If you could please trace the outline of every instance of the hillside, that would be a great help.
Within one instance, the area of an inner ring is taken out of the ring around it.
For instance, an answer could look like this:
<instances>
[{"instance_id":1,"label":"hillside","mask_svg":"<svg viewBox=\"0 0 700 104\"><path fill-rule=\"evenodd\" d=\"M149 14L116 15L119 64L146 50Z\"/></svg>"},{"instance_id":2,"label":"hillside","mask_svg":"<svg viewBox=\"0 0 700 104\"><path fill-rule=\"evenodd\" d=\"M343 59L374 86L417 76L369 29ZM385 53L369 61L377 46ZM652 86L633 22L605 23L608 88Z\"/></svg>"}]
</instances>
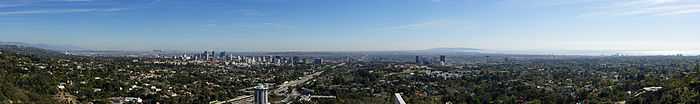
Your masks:
<instances>
[{"instance_id":1,"label":"hillside","mask_svg":"<svg viewBox=\"0 0 700 104\"><path fill-rule=\"evenodd\" d=\"M14 52L23 52L35 54L42 54L42 56L46 56L46 54L50 54L50 52L41 50L36 50L35 48L17 47L11 47L3 46L0 56L0 80L0 103L4 104L11 103L52 103L56 101L51 98L56 91L55 84L57 82L48 77L51 75L45 71L40 71L41 68L32 66L32 64L41 61L45 61L48 59L35 57L28 55L17 54Z\"/></svg>"},{"instance_id":2,"label":"hillside","mask_svg":"<svg viewBox=\"0 0 700 104\"><path fill-rule=\"evenodd\" d=\"M28 55L38 57L66 57L66 55L62 53L50 50L32 47L25 46L11 45L0 45L0 52L9 53L15 53L24 55Z\"/></svg>"}]
</instances>

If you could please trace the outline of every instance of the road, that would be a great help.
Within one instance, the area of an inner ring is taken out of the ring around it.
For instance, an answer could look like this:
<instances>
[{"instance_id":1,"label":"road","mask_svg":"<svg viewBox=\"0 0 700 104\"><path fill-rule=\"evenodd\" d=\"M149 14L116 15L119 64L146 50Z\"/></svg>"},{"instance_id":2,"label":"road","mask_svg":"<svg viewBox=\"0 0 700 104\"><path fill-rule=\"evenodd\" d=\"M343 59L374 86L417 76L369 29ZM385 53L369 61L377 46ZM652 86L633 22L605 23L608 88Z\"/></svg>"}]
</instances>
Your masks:
<instances>
[{"instance_id":1,"label":"road","mask_svg":"<svg viewBox=\"0 0 700 104\"><path fill-rule=\"evenodd\" d=\"M273 90L273 93L279 95L284 95L287 97L281 101L279 102L289 102L301 95L295 90L292 90L292 92L285 94L284 94L289 88L290 87L294 87L302 84L322 74L325 71L322 71L307 75L298 80L291 81L286 83L284 83L278 86L277 89Z\"/></svg>"},{"instance_id":2,"label":"road","mask_svg":"<svg viewBox=\"0 0 700 104\"><path fill-rule=\"evenodd\" d=\"M228 104L226 103L235 104L247 104L251 102L252 102L253 98L253 96L251 95L247 95L243 96L240 96L233 99L228 100L219 102L210 102L210 104Z\"/></svg>"},{"instance_id":3,"label":"road","mask_svg":"<svg viewBox=\"0 0 700 104\"><path fill-rule=\"evenodd\" d=\"M286 96L286 98L279 102L285 103L283 102L289 102L301 95L296 90L292 90L292 92L285 94L289 88L290 87L294 87L302 84L322 74L325 71L321 71L312 74L306 75L303 77L297 80L287 82L277 86L277 89L273 90L272 89L273 94ZM250 95L246 95L244 96L239 96L233 99L228 100L224 101L218 101L210 102L210 104L228 104L226 103L241 104L248 103L252 102L254 96ZM247 88L239 90L240 91L245 91L255 88L253 87L249 87L251 88Z\"/></svg>"}]
</instances>

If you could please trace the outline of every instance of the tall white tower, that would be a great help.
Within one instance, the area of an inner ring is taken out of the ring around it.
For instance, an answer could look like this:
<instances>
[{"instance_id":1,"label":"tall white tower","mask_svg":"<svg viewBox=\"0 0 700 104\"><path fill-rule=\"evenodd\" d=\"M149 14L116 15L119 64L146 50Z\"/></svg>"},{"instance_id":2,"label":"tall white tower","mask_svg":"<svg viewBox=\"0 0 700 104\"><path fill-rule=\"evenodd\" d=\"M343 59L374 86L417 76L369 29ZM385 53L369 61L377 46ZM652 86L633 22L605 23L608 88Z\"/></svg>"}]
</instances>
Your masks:
<instances>
[{"instance_id":1,"label":"tall white tower","mask_svg":"<svg viewBox=\"0 0 700 104\"><path fill-rule=\"evenodd\" d=\"M268 93L267 90L269 89L264 86L266 85L260 84L256 87L255 88L255 103L253 104L269 104L268 101Z\"/></svg>"}]
</instances>

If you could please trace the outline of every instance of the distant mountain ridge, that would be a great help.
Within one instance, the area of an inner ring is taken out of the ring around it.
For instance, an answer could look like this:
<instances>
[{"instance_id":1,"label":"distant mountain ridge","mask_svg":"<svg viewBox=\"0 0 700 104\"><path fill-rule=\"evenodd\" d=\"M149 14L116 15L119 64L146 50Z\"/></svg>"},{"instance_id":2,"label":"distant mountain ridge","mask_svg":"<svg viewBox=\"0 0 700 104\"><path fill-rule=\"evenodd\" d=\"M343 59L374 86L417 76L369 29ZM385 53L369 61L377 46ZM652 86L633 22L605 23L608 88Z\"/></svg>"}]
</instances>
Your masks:
<instances>
[{"instance_id":1,"label":"distant mountain ridge","mask_svg":"<svg viewBox=\"0 0 700 104\"><path fill-rule=\"evenodd\" d=\"M59 52L46 49L32 47L28 46L10 45L0 45L0 52L7 53L13 53L26 55L30 55L38 57L63 57L67 55L60 52Z\"/></svg>"},{"instance_id":2,"label":"distant mountain ridge","mask_svg":"<svg viewBox=\"0 0 700 104\"><path fill-rule=\"evenodd\" d=\"M441 52L472 52L481 51L481 49L471 48L433 48L425 50L426 51Z\"/></svg>"},{"instance_id":3,"label":"distant mountain ridge","mask_svg":"<svg viewBox=\"0 0 700 104\"><path fill-rule=\"evenodd\" d=\"M87 50L85 49L80 47L68 45L58 45L40 44L35 44L19 42L0 42L0 45L12 45L16 46L31 47L44 49L56 51L62 51L79 50Z\"/></svg>"}]
</instances>

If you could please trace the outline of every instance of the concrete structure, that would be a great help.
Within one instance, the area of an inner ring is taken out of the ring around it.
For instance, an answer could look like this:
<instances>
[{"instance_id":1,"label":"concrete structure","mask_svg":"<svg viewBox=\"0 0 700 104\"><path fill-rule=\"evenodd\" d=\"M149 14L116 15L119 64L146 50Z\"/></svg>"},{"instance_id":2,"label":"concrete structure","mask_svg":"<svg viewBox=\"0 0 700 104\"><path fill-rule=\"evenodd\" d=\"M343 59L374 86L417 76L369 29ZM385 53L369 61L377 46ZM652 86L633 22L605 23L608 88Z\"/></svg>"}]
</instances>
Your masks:
<instances>
[{"instance_id":1,"label":"concrete structure","mask_svg":"<svg viewBox=\"0 0 700 104\"><path fill-rule=\"evenodd\" d=\"M323 64L324 62L322 58L316 58L315 60L314 58L313 64Z\"/></svg>"},{"instance_id":2,"label":"concrete structure","mask_svg":"<svg viewBox=\"0 0 700 104\"><path fill-rule=\"evenodd\" d=\"M446 61L446 56L442 55L439 57L440 64L443 65L443 66L447 64Z\"/></svg>"},{"instance_id":3,"label":"concrete structure","mask_svg":"<svg viewBox=\"0 0 700 104\"><path fill-rule=\"evenodd\" d=\"M395 93L395 101L396 99L395 104L406 104L402 97L401 97L400 93Z\"/></svg>"},{"instance_id":4,"label":"concrete structure","mask_svg":"<svg viewBox=\"0 0 700 104\"><path fill-rule=\"evenodd\" d=\"M423 63L421 59L421 56L415 56L415 63L418 64L422 64Z\"/></svg>"},{"instance_id":5,"label":"concrete structure","mask_svg":"<svg viewBox=\"0 0 700 104\"><path fill-rule=\"evenodd\" d=\"M269 104L268 99L268 93L267 90L269 89L264 86L266 85L260 84L259 86L255 87L255 97L254 95L255 99L253 100L255 100L254 104Z\"/></svg>"},{"instance_id":6,"label":"concrete structure","mask_svg":"<svg viewBox=\"0 0 700 104\"><path fill-rule=\"evenodd\" d=\"M216 56L220 59L224 59L226 57L226 53L224 52L220 52L218 56Z\"/></svg>"}]
</instances>

